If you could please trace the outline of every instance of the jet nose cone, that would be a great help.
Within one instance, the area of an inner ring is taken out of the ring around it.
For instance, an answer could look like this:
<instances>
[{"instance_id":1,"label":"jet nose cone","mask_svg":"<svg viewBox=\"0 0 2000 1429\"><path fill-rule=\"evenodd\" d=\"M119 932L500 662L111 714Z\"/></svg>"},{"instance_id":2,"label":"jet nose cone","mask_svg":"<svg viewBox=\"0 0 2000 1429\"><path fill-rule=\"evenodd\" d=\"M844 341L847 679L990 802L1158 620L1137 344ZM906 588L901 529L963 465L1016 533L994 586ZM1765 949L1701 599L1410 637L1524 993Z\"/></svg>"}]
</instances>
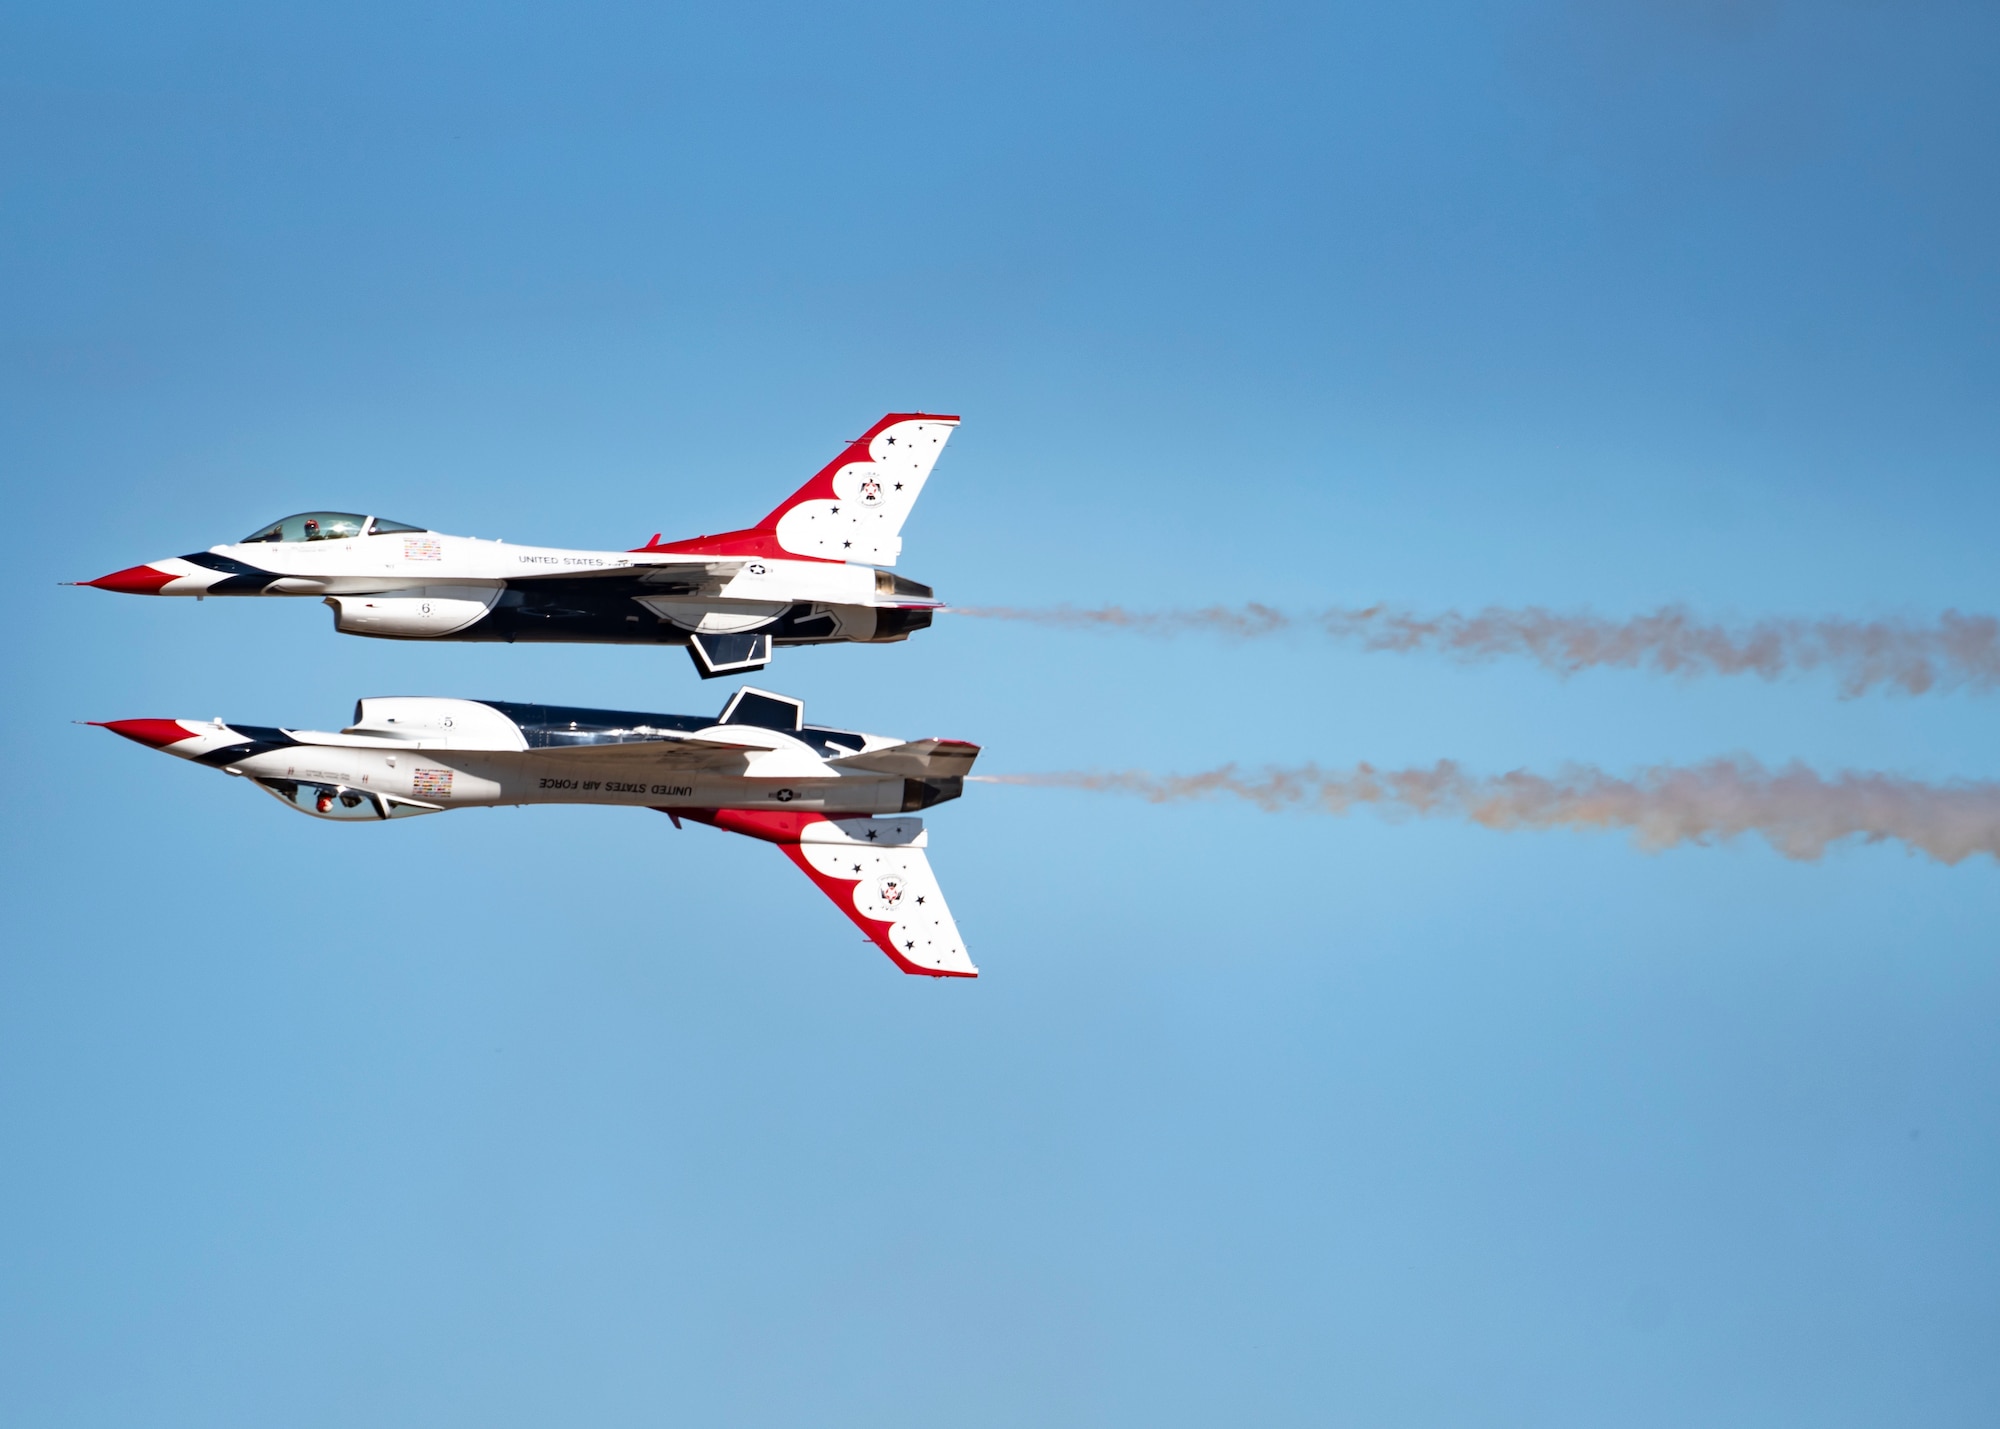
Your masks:
<instances>
[{"instance_id":1,"label":"jet nose cone","mask_svg":"<svg viewBox=\"0 0 2000 1429\"><path fill-rule=\"evenodd\" d=\"M177 721L162 719L133 719L90 723L152 748L162 748L195 737Z\"/></svg>"},{"instance_id":2,"label":"jet nose cone","mask_svg":"<svg viewBox=\"0 0 2000 1429\"><path fill-rule=\"evenodd\" d=\"M158 594L162 588L178 578L173 574L151 565L140 565L111 573L80 585L123 593L147 595Z\"/></svg>"}]
</instances>

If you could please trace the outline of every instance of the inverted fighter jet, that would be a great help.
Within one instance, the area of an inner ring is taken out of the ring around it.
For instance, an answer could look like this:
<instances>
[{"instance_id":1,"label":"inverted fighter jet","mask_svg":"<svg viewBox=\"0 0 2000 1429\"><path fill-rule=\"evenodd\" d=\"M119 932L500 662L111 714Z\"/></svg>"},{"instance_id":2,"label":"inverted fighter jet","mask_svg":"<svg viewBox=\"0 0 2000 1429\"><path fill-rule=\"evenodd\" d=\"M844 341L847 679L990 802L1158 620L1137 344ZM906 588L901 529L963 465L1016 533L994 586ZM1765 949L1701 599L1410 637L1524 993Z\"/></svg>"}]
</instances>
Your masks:
<instances>
[{"instance_id":1,"label":"inverted fighter jet","mask_svg":"<svg viewBox=\"0 0 2000 1429\"><path fill-rule=\"evenodd\" d=\"M899 559L902 527L959 418L912 413L886 415L756 526L664 544L659 535L632 551L568 550L448 535L375 515L313 511L278 520L235 543L125 569L81 584L130 594L205 596L312 596L333 608L336 631L379 638L685 645L704 679L741 673L767 665L775 645L898 642L930 624L937 602L931 588L883 570Z\"/></svg>"},{"instance_id":2,"label":"inverted fighter jet","mask_svg":"<svg viewBox=\"0 0 2000 1429\"><path fill-rule=\"evenodd\" d=\"M910 742L804 723L801 701L745 687L735 693L717 718L438 698L370 698L357 702L353 724L335 733L188 720L142 719L103 722L100 726L140 743L247 780L291 808L328 821L375 822L460 808L572 802L643 807L776 844L903 972L938 977L977 977L926 857L927 835L921 819L898 816L958 797L979 750L974 744L937 738Z\"/></svg>"}]
</instances>

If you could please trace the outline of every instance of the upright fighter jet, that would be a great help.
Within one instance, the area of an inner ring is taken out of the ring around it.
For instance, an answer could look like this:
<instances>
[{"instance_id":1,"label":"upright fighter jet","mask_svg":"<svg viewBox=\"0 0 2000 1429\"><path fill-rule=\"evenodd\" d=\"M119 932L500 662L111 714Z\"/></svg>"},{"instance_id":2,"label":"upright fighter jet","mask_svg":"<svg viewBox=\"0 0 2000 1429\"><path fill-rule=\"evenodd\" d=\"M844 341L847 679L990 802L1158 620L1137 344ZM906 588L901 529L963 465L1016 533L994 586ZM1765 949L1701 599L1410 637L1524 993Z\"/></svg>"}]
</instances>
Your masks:
<instances>
[{"instance_id":1,"label":"upright fighter jet","mask_svg":"<svg viewBox=\"0 0 2000 1429\"><path fill-rule=\"evenodd\" d=\"M370 698L357 702L353 723L336 733L230 724L220 721L145 719L108 721L101 726L141 744L244 778L294 810L332 821L376 822L458 808L578 802L648 808L775 844L904 972L939 977L977 977L926 857L927 834L920 819L896 816L957 798L980 749L962 741L929 739L912 742L805 723L800 701L747 687L736 691L716 718L437 698Z\"/></svg>"},{"instance_id":2,"label":"upright fighter jet","mask_svg":"<svg viewBox=\"0 0 2000 1429\"><path fill-rule=\"evenodd\" d=\"M313 511L278 520L237 542L127 568L82 584L130 594L206 596L314 596L333 608L336 631L379 638L685 645L704 679L763 668L777 645L898 642L928 625L940 604L931 588L876 567L894 566L900 555L900 531L959 418L905 412L885 416L778 507L748 529L663 543L657 533L644 547L622 552L546 548L449 535L375 515Z\"/></svg>"}]
</instances>

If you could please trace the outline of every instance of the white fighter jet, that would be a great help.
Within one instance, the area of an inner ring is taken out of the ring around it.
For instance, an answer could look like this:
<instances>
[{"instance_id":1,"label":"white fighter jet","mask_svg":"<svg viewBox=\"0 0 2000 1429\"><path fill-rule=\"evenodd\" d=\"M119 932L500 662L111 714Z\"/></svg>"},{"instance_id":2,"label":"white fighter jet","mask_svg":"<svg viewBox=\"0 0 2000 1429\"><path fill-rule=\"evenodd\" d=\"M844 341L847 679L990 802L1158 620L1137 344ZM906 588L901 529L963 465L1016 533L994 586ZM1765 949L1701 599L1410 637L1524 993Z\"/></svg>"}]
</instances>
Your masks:
<instances>
[{"instance_id":1,"label":"white fighter jet","mask_svg":"<svg viewBox=\"0 0 2000 1429\"><path fill-rule=\"evenodd\" d=\"M297 811L328 820L374 822L459 808L581 802L649 808L776 844L903 972L938 977L977 977L925 854L927 835L921 819L899 816L959 797L979 748L963 741L932 739L910 742L804 723L800 701L745 687L713 718L438 698L374 698L358 701L352 725L335 733L193 720L115 720L100 726L149 747L242 777Z\"/></svg>"},{"instance_id":2,"label":"white fighter jet","mask_svg":"<svg viewBox=\"0 0 2000 1429\"><path fill-rule=\"evenodd\" d=\"M240 541L132 567L80 584L125 593L153 595L321 597L342 633L401 639L683 644L705 679L766 666L776 645L900 641L928 626L939 603L931 588L883 570L899 559L902 527L959 418L906 412L885 416L760 522L742 530L663 543L659 535L632 551L568 550L449 535L374 515L311 511L276 521Z\"/></svg>"}]
</instances>

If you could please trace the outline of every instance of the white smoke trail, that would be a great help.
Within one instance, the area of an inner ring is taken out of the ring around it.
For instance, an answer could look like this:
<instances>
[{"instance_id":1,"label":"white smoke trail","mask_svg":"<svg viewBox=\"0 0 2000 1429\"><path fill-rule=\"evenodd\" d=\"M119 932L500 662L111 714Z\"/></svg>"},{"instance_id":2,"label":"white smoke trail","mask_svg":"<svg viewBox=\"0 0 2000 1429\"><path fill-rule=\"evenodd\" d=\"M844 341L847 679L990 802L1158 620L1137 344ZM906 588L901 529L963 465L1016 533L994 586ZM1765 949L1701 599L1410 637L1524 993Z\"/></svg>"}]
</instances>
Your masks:
<instances>
[{"instance_id":1,"label":"white smoke trail","mask_svg":"<svg viewBox=\"0 0 2000 1429\"><path fill-rule=\"evenodd\" d=\"M1057 627L1122 629L1161 635L1201 632L1248 638L1264 636L1293 628L1298 623L1293 617L1274 608L1253 602L1238 607L1210 606L1197 609L1154 611L1133 611L1117 605L1081 609L1066 605L1034 608L995 606L949 606L947 612L979 618L1032 623Z\"/></svg>"},{"instance_id":2,"label":"white smoke trail","mask_svg":"<svg viewBox=\"0 0 2000 1429\"><path fill-rule=\"evenodd\" d=\"M2000 783L1959 781L1936 785L1880 773L1842 772L1827 778L1797 763L1772 771L1745 757L1686 766L1658 766L1626 779L1586 766L1569 766L1553 777L1518 771L1495 776L1471 775L1451 760L1420 768L1326 770L1312 764L1244 773L1233 764L1189 775L1157 775L1139 771L970 776L984 782L1126 793L1158 803L1218 797L1242 798L1269 812L1295 808L1338 816L1366 804L1396 816L1465 819L1492 829L1625 829L1647 851L1756 833L1787 859L1814 860L1836 841L1855 836L1866 842L1898 841L1949 865L1982 853L2000 859Z\"/></svg>"},{"instance_id":3,"label":"white smoke trail","mask_svg":"<svg viewBox=\"0 0 2000 1429\"><path fill-rule=\"evenodd\" d=\"M1624 620L1528 607L1426 615L1390 606L1336 607L1302 617L1254 603L1178 610L1134 611L1119 607L953 607L957 614L1070 628L1118 629L1158 635L1205 632L1240 638L1264 637L1299 628L1316 628L1331 638L1370 651L1435 651L1467 663L1522 656L1563 675L1600 667L1639 669L1682 676L1754 674L1768 680L1821 669L1836 675L1842 695L1852 697L1883 686L1914 695L1956 689L1986 692L2000 687L2000 618L1948 610L1933 622L1826 617L1765 619L1735 626L1697 619L1684 607L1672 606Z\"/></svg>"}]
</instances>

